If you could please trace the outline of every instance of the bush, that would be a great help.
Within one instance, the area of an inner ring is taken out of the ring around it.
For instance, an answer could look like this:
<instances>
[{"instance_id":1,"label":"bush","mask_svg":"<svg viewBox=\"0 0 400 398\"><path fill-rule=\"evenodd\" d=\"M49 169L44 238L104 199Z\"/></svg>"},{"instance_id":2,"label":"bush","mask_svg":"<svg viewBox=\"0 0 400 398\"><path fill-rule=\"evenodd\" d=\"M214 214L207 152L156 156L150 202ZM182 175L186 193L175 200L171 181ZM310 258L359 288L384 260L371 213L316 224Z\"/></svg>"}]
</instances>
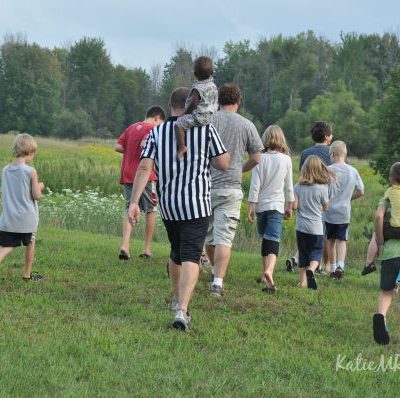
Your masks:
<instances>
[{"instance_id":1,"label":"bush","mask_svg":"<svg viewBox=\"0 0 400 398\"><path fill-rule=\"evenodd\" d=\"M56 134L59 138L63 138L78 139L93 134L93 129L91 124L90 117L85 111L80 109L75 111L65 110L58 115L56 119Z\"/></svg>"}]
</instances>

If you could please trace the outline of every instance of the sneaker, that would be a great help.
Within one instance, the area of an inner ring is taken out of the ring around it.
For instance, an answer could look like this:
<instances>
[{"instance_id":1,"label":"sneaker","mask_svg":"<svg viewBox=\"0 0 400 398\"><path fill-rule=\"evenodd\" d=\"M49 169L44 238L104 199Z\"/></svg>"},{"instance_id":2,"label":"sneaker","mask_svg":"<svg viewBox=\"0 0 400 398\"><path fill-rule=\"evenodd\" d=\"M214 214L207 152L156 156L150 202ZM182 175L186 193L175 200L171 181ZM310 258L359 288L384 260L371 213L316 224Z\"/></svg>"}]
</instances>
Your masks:
<instances>
[{"instance_id":1,"label":"sneaker","mask_svg":"<svg viewBox=\"0 0 400 398\"><path fill-rule=\"evenodd\" d=\"M330 272L329 276L330 276L331 279L335 279L335 280L339 279L337 277L336 272Z\"/></svg>"},{"instance_id":2,"label":"sneaker","mask_svg":"<svg viewBox=\"0 0 400 398\"><path fill-rule=\"evenodd\" d=\"M32 272L28 278L24 277L23 278L24 281L40 281L44 279L44 277L40 274L36 272Z\"/></svg>"},{"instance_id":3,"label":"sneaker","mask_svg":"<svg viewBox=\"0 0 400 398\"><path fill-rule=\"evenodd\" d=\"M323 268L319 267L315 272L317 274L321 276L327 276L328 274Z\"/></svg>"},{"instance_id":4,"label":"sneaker","mask_svg":"<svg viewBox=\"0 0 400 398\"><path fill-rule=\"evenodd\" d=\"M177 309L175 313L175 317L172 326L176 329L180 330L185 331L189 329L191 325L191 317L188 311L186 312L180 309Z\"/></svg>"},{"instance_id":5,"label":"sneaker","mask_svg":"<svg viewBox=\"0 0 400 398\"><path fill-rule=\"evenodd\" d=\"M289 258L291 259L286 260L286 268L287 272L294 272L294 268L297 267L297 263L295 258L293 257Z\"/></svg>"},{"instance_id":6,"label":"sneaker","mask_svg":"<svg viewBox=\"0 0 400 398\"><path fill-rule=\"evenodd\" d=\"M344 275L344 271L341 267L337 267L335 272L336 276L336 278L340 280L341 279L342 279Z\"/></svg>"},{"instance_id":7,"label":"sneaker","mask_svg":"<svg viewBox=\"0 0 400 398\"><path fill-rule=\"evenodd\" d=\"M214 285L212 285L210 293L210 296L217 298L222 298L224 295L224 290L222 286Z\"/></svg>"},{"instance_id":8,"label":"sneaker","mask_svg":"<svg viewBox=\"0 0 400 398\"><path fill-rule=\"evenodd\" d=\"M364 276L377 270L377 269L374 263L370 263L370 264L364 266L363 271L362 269L361 275L363 275Z\"/></svg>"},{"instance_id":9,"label":"sneaker","mask_svg":"<svg viewBox=\"0 0 400 398\"><path fill-rule=\"evenodd\" d=\"M389 344L390 340L389 334L387 330L387 328L385 324L385 320L383 315L379 313L378 313L373 316L373 334L375 342L379 344L385 345Z\"/></svg>"},{"instance_id":10,"label":"sneaker","mask_svg":"<svg viewBox=\"0 0 400 398\"><path fill-rule=\"evenodd\" d=\"M171 312L176 312L179 308L179 303L177 299L175 298L173 298L170 303L169 306L169 310L173 311Z\"/></svg>"}]
</instances>

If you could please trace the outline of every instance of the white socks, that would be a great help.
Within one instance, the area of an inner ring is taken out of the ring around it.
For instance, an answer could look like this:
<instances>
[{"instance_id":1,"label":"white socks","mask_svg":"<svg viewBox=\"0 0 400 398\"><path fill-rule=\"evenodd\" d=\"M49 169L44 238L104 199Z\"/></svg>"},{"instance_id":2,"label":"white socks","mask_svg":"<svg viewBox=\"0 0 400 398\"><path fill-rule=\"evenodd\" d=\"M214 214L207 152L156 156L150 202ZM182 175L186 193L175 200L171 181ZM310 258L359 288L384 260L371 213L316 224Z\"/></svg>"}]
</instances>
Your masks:
<instances>
[{"instance_id":1,"label":"white socks","mask_svg":"<svg viewBox=\"0 0 400 398\"><path fill-rule=\"evenodd\" d=\"M334 264L330 264L330 271L331 273L336 271L336 267L337 267L336 263Z\"/></svg>"},{"instance_id":2,"label":"white socks","mask_svg":"<svg viewBox=\"0 0 400 398\"><path fill-rule=\"evenodd\" d=\"M340 267L343 271L345 266L345 265L344 261L337 261L337 267Z\"/></svg>"},{"instance_id":3,"label":"white socks","mask_svg":"<svg viewBox=\"0 0 400 398\"><path fill-rule=\"evenodd\" d=\"M223 278L220 278L214 277L213 281L213 285L219 286L222 287L223 285Z\"/></svg>"}]
</instances>

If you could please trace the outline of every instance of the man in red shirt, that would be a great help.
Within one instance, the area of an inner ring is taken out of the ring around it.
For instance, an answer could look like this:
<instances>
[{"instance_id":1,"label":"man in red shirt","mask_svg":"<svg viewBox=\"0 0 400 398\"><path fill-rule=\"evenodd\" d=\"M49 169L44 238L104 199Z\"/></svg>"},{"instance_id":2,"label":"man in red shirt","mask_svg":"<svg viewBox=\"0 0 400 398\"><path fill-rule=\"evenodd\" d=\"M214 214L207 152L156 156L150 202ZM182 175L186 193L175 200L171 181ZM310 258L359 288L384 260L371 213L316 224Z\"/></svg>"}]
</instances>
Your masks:
<instances>
[{"instance_id":1,"label":"man in red shirt","mask_svg":"<svg viewBox=\"0 0 400 398\"><path fill-rule=\"evenodd\" d=\"M164 110L159 106L151 106L146 113L145 120L142 122L135 123L126 128L117 141L115 145L115 151L123 154L120 183L124 185L124 195L126 202L126 208L129 208L133 182L140 162L140 156L148 135L154 126L162 123L166 119ZM156 191L155 187L156 175L153 170L148 182L139 202L140 210L146 213L145 240L145 247L143 252L140 256L146 258L151 257L151 243L155 227L157 204ZM123 236L119 255L119 259L127 261L130 257L129 250L130 238L132 231L132 227L126 214L123 221Z\"/></svg>"}]
</instances>

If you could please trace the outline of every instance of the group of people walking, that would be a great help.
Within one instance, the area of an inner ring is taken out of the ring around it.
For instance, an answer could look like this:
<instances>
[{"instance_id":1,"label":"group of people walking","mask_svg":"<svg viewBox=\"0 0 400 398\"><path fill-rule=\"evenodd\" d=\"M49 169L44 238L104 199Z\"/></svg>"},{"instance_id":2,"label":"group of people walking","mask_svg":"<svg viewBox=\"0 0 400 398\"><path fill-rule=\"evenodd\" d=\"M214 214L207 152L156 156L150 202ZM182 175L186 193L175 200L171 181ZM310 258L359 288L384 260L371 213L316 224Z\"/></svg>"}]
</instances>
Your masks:
<instances>
[{"instance_id":1,"label":"group of people walking","mask_svg":"<svg viewBox=\"0 0 400 398\"><path fill-rule=\"evenodd\" d=\"M140 212L146 213L145 246L141 257L150 258L157 207L165 226L170 244L168 267L174 296L169 306L174 313L172 327L186 331L190 327L191 319L188 308L199 274L199 264L205 246L212 269L211 296L221 298L224 294L224 279L228 269L235 232L240 219L240 211L243 198L242 173L252 171L248 202L248 220L252 223L257 221L257 230L261 240L262 273L260 278L265 291L273 293L278 290L274 275L282 232L282 221L292 217L293 210L297 209L296 225L297 253L286 262L288 270L299 267L299 286L317 290L316 272L321 269L324 247L327 252L330 277L341 280L345 269L346 244L351 214L351 201L364 195L364 186L358 171L346 162L347 150L344 141L334 141L331 126L325 122L316 122L310 130L315 145L303 151L300 160L300 180L293 186L292 163L288 146L282 129L276 125L269 126L260 137L253 123L238 113L241 101L240 87L232 83L223 84L218 91L212 79L212 61L206 57L200 57L194 61L194 73L197 79L191 89L178 87L170 94L168 119L160 106L152 106L147 112L144 121L131 125L122 133L115 146L115 150L123 154L121 176L127 207L119 256L120 260L128 260L130 256L129 241L133 226L139 221ZM24 133L17 137L13 148L17 161L3 170L3 213L0 220L0 262L16 245L25 244L29 253L33 251L37 220L30 227L22 228L21 212L37 214L36 201L40 196L44 184L38 182L36 171L27 165L33 158L36 148L33 138ZM373 318L374 339L379 343L386 344L390 341L386 328L386 316L400 269L400 240L387 233L395 234L400 210L400 162L391 168L390 181L392 186L378 207L374 239L377 247L384 246L380 295L377 314ZM391 205L395 220L385 223L386 241L383 240L383 217ZM41 278L31 274L31 258L28 254L23 277L28 280ZM364 269L364 275L374 270L373 261L368 261ZM23 207L12 205L16 200Z\"/></svg>"}]
</instances>

